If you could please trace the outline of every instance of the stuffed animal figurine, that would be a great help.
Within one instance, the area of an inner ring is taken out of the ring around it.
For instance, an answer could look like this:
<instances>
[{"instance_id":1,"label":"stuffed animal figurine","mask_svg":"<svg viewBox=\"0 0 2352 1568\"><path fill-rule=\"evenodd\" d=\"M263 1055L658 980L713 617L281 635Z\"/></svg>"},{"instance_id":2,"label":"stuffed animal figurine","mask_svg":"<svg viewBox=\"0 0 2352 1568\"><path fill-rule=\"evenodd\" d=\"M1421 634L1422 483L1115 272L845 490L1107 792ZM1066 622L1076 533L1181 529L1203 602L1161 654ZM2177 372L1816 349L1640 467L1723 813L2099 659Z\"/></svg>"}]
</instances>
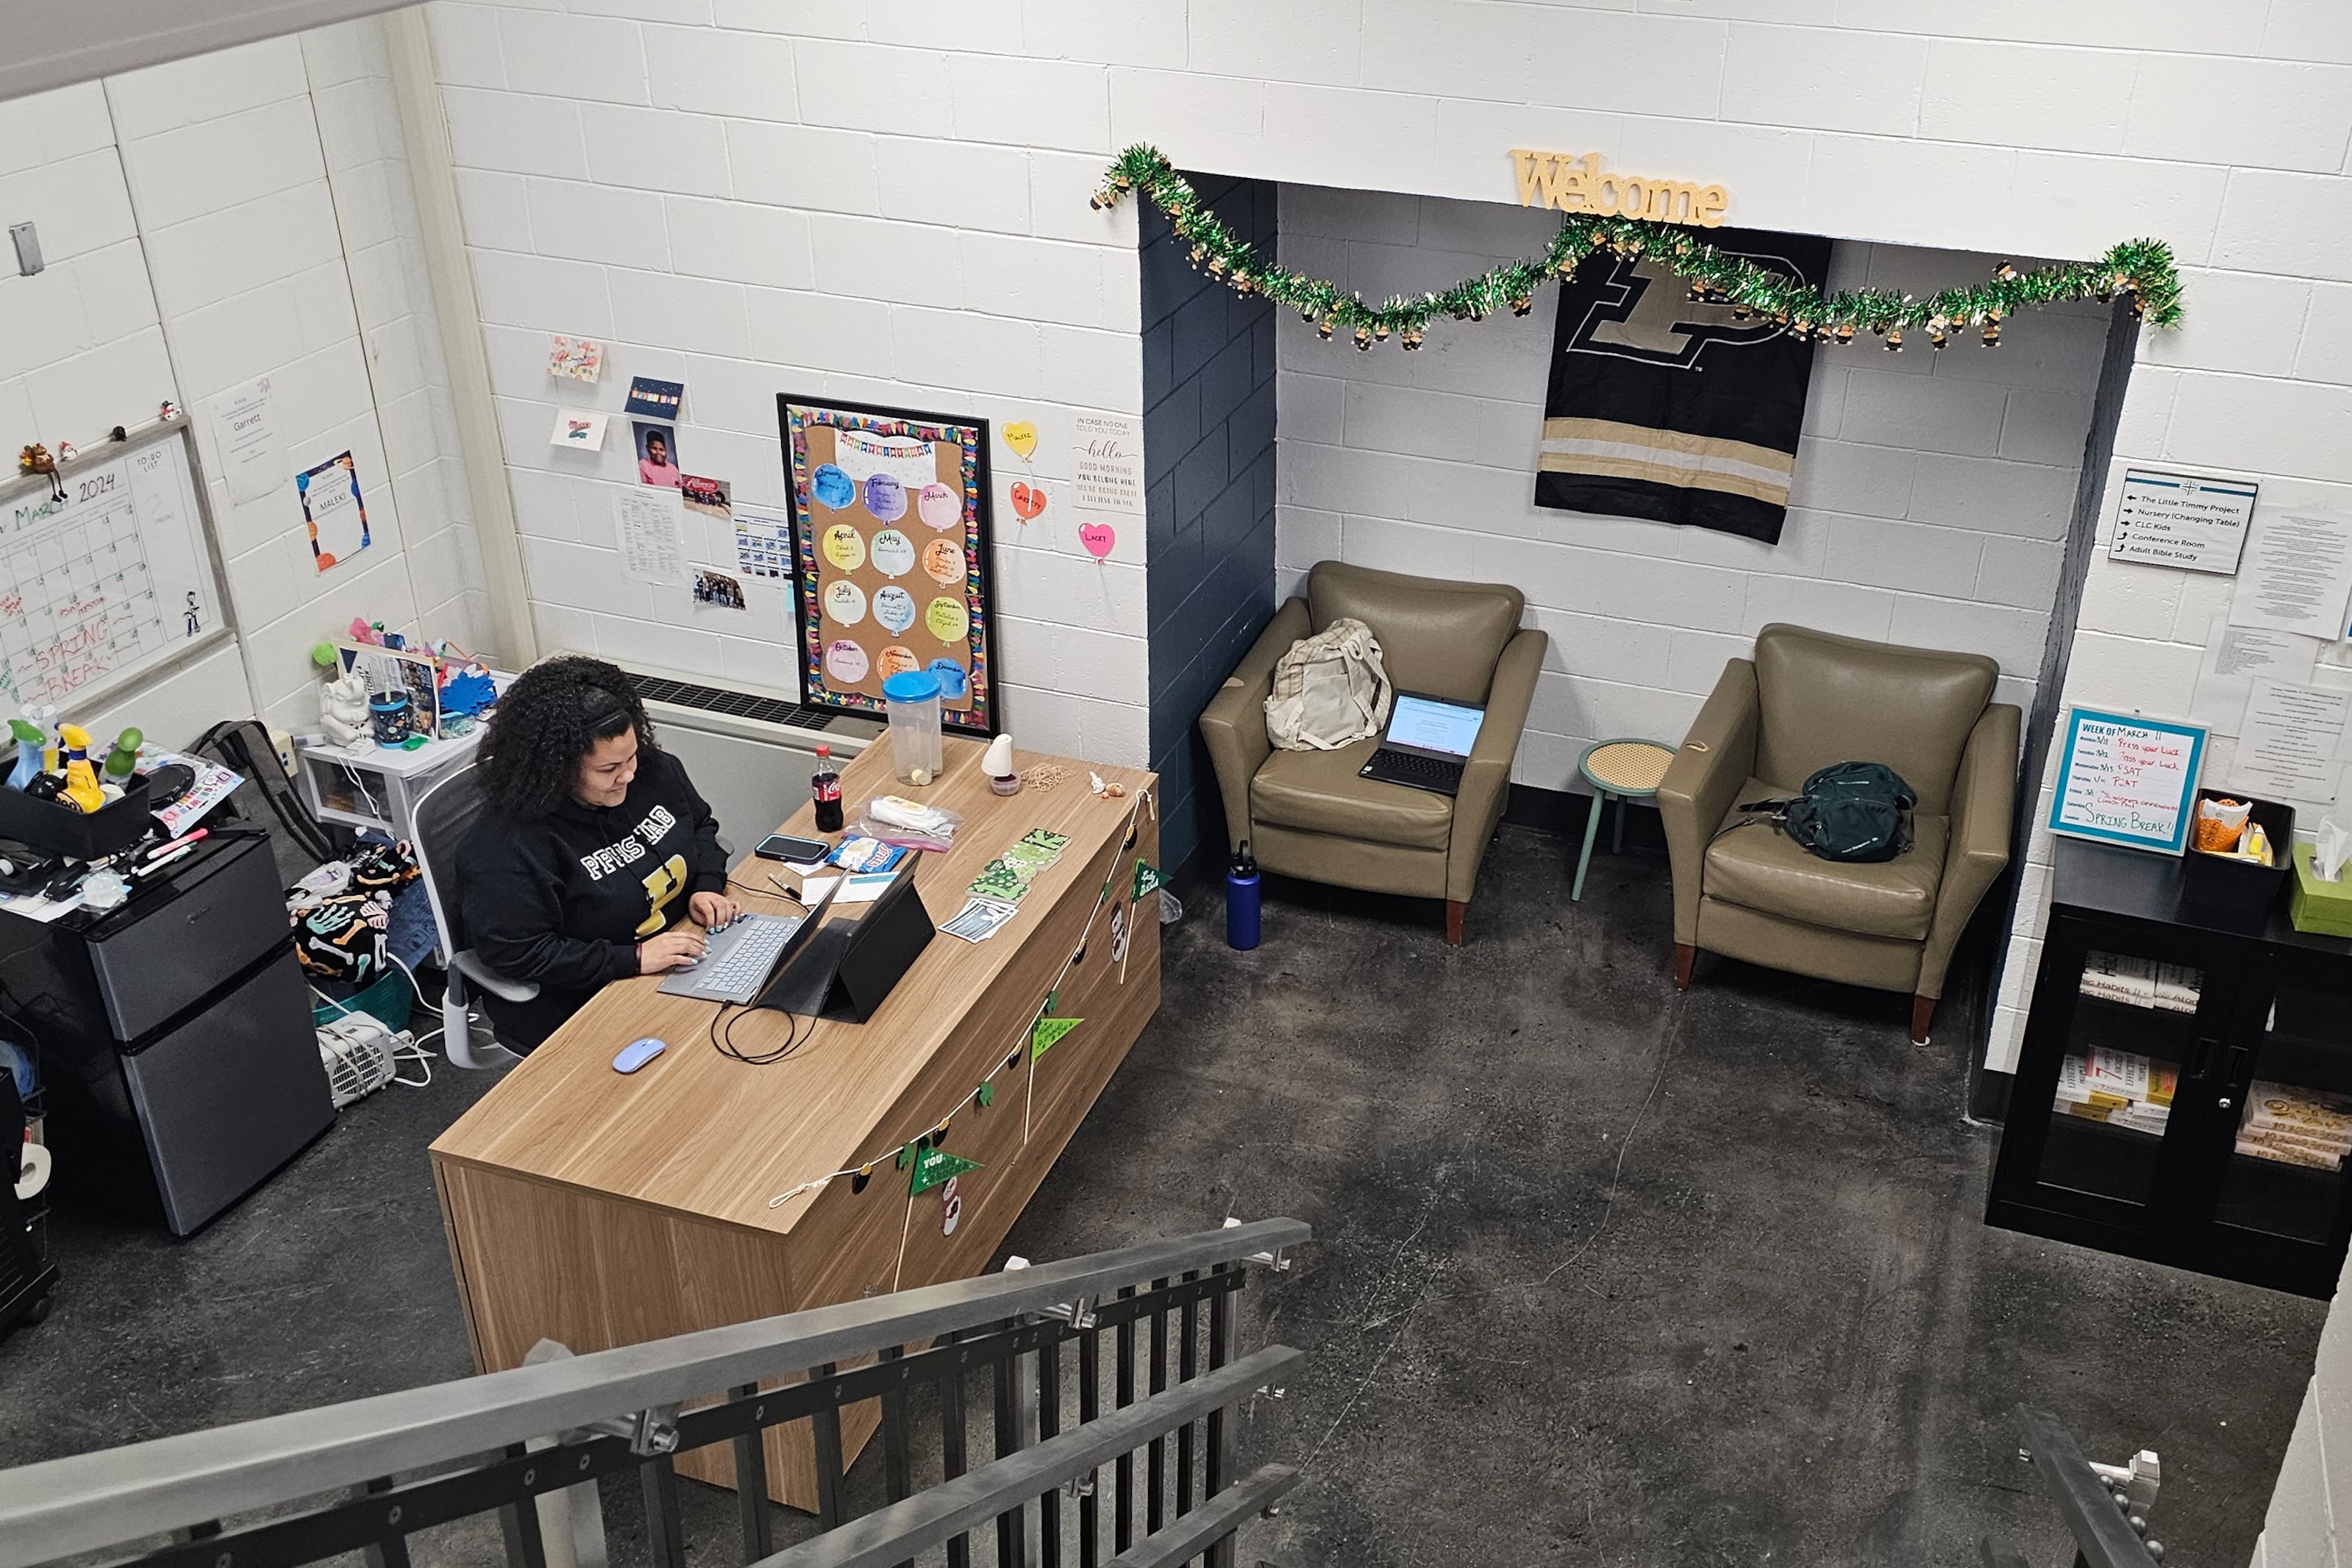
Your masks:
<instances>
[{"instance_id":1,"label":"stuffed animal figurine","mask_svg":"<svg viewBox=\"0 0 2352 1568\"><path fill-rule=\"evenodd\" d=\"M364 676L357 668L323 685L320 696L320 722L330 740L337 745L348 746L372 741L369 688Z\"/></svg>"}]
</instances>

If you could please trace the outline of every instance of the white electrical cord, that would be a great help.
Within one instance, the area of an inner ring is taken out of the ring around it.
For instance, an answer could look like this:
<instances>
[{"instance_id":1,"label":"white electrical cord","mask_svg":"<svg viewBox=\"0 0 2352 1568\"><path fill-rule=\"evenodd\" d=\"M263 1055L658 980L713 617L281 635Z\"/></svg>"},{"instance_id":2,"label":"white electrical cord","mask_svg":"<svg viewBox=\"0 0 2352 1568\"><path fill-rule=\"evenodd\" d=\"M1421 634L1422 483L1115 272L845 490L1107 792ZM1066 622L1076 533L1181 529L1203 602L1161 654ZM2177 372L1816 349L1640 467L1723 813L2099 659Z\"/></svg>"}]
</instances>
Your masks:
<instances>
[{"instance_id":1,"label":"white electrical cord","mask_svg":"<svg viewBox=\"0 0 2352 1568\"><path fill-rule=\"evenodd\" d=\"M406 1030L393 1032L394 1075L388 1082L408 1088L428 1088L433 1080L431 1063L434 1055L423 1047L445 1031L438 1026L420 1036ZM406 977L419 1005L431 1013L433 1009L410 967L389 953L385 957ZM327 996L314 983L310 987L316 997L346 1016L361 1012L341 1000ZM411 1062L419 1066L425 1076L414 1080L398 1076L401 1067Z\"/></svg>"}]
</instances>

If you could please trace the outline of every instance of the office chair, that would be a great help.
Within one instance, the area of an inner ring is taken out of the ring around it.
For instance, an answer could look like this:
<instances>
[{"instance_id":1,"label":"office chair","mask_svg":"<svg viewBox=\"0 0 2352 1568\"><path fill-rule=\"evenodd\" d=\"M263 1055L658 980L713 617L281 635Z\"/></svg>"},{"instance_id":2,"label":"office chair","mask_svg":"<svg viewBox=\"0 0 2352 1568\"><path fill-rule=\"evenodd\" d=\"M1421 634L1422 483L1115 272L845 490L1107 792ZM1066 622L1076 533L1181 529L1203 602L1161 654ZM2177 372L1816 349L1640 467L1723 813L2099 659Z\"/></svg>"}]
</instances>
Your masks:
<instances>
[{"instance_id":1,"label":"office chair","mask_svg":"<svg viewBox=\"0 0 2352 1568\"><path fill-rule=\"evenodd\" d=\"M494 1043L485 1050L475 1049L467 1005L468 983L507 1001L526 1002L538 994L537 984L512 980L498 974L464 945L458 907L455 857L483 805L470 761L433 784L414 807L415 848L443 950L448 955L446 985L442 1005L445 1054L453 1065L462 1068L488 1068L520 1060L517 1054Z\"/></svg>"}]
</instances>

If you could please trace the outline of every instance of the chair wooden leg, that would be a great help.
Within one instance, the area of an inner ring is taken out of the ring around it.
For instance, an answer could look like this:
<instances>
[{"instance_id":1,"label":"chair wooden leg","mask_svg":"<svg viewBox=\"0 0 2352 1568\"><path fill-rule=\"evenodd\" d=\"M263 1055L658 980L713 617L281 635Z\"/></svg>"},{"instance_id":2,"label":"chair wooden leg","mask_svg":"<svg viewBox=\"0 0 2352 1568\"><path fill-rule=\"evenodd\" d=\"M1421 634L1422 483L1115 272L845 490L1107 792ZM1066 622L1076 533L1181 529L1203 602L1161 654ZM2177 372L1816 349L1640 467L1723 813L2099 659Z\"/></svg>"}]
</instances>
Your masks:
<instances>
[{"instance_id":1,"label":"chair wooden leg","mask_svg":"<svg viewBox=\"0 0 2352 1568\"><path fill-rule=\"evenodd\" d=\"M1687 989L1691 982L1697 950L1694 944L1675 943L1675 984L1678 990Z\"/></svg>"},{"instance_id":2,"label":"chair wooden leg","mask_svg":"<svg viewBox=\"0 0 2352 1568\"><path fill-rule=\"evenodd\" d=\"M1939 998L1916 994L1913 998L1910 1037L1914 1044L1925 1044L1928 1042L1930 1026Z\"/></svg>"},{"instance_id":3,"label":"chair wooden leg","mask_svg":"<svg viewBox=\"0 0 2352 1568\"><path fill-rule=\"evenodd\" d=\"M1464 924L1466 909L1466 900L1447 900L1446 904L1446 941L1451 945L1460 946L1464 940Z\"/></svg>"}]
</instances>

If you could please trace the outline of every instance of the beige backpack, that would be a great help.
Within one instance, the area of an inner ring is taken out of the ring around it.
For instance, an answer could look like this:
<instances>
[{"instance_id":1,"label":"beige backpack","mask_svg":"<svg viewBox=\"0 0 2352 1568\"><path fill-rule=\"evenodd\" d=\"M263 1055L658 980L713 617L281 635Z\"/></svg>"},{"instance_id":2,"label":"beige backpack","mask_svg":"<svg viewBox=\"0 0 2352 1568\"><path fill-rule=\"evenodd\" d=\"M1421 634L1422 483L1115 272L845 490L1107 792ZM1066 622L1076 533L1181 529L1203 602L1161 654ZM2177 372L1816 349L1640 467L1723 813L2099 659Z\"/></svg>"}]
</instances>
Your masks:
<instances>
[{"instance_id":1,"label":"beige backpack","mask_svg":"<svg viewBox=\"0 0 2352 1568\"><path fill-rule=\"evenodd\" d=\"M1278 660L1265 707L1268 738L1274 748L1293 751L1337 749L1381 731L1391 710L1391 685L1384 670L1381 648L1370 627L1359 620L1342 617L1320 633L1298 641Z\"/></svg>"}]
</instances>

